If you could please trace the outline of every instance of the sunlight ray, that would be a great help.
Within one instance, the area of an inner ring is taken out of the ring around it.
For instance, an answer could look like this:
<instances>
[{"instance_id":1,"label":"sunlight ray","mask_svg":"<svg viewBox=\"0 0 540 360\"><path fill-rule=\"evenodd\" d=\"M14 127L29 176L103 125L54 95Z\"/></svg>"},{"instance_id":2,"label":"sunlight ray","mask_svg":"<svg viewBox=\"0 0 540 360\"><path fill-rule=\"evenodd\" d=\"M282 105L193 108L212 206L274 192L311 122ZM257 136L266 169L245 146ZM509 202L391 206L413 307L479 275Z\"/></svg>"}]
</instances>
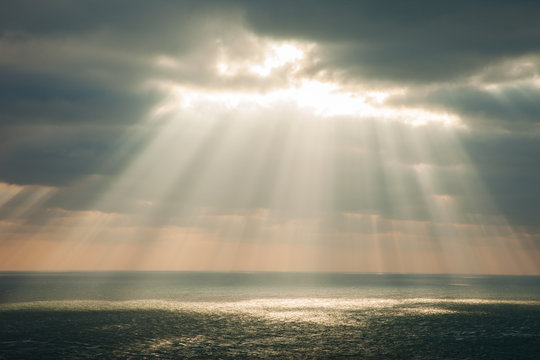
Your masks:
<instances>
[{"instance_id":1,"label":"sunlight ray","mask_svg":"<svg viewBox=\"0 0 540 360\"><path fill-rule=\"evenodd\" d=\"M85 205L95 212L79 213L72 224L57 222L41 225L45 230L57 225L58 241L72 240L58 246L50 261L59 268L66 267L70 254L81 254L98 242L104 250L104 239L114 239L100 262L111 264L120 256L125 267L136 268L154 262L177 263L175 256L185 259L186 251L196 253L203 267L221 266L231 270L239 262L256 265L262 256L254 251L270 252L276 268L287 270L301 263L309 268L336 267L334 257L350 257L350 263L367 263L366 268L388 269L418 272L437 258L438 272L465 267L475 261L462 226L470 213L487 211L498 213L462 147L456 139L456 132L463 130L459 115L411 106L394 106L385 102L391 94L405 94L407 89L350 87L327 80L303 77L302 71L313 47L290 43L262 43L257 46L265 52L244 61L222 58L217 64L217 74L232 81L247 72L266 79L282 71L285 80L281 85L259 88L209 89L177 84L171 80L150 79L145 85L162 93L163 98L136 127L131 136L119 140L118 152L112 155L107 166L121 160L125 162L118 174L103 183L101 194ZM494 237L493 245L510 253L509 243L498 240L516 233L508 224L488 225L477 219L478 238ZM13 214L19 216L37 204L41 195L35 194L35 203L32 196ZM124 154L138 137L150 136L130 157ZM294 249L306 246L311 248L302 255L286 251L279 255L278 248ZM0 200L8 204L19 195L8 189ZM176 60L161 58L159 67L175 68ZM450 187L442 174L451 172L457 181ZM422 253L430 253L430 260L416 261ZM336 241L344 246L329 251L328 247ZM453 196L453 192L467 194L467 198ZM197 246L195 239L203 239L207 242ZM344 249L355 249L349 254L343 254ZM515 240L523 246L525 240Z\"/></svg>"}]
</instances>

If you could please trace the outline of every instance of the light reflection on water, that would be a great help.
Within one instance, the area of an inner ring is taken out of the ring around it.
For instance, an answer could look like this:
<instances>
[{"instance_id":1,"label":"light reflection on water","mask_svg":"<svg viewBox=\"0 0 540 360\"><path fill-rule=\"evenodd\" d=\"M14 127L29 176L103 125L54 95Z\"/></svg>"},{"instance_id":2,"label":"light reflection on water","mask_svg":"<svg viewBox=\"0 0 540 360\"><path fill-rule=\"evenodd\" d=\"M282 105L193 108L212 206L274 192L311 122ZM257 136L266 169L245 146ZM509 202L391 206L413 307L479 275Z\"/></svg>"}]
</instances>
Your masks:
<instances>
[{"instance_id":1,"label":"light reflection on water","mask_svg":"<svg viewBox=\"0 0 540 360\"><path fill-rule=\"evenodd\" d=\"M475 299L448 300L423 298L403 299L364 298L360 299L323 298L294 298L290 299L256 299L226 302L185 302L161 300L100 301L92 300L23 302L0 305L0 358L73 358L76 352L78 358L166 358L224 358L310 358L331 359L343 356L355 358L381 359L428 358L432 359L507 358L535 359L540 349L540 302Z\"/></svg>"},{"instance_id":2,"label":"light reflection on water","mask_svg":"<svg viewBox=\"0 0 540 360\"><path fill-rule=\"evenodd\" d=\"M311 322L329 325L349 324L351 312L361 312L368 316L377 313L390 313L394 316L404 315L426 315L459 313L457 309L449 309L447 305L525 305L540 306L540 301L511 300L467 299L431 299L423 298L401 299L385 299L375 298L353 299L325 298L294 298L292 299L256 299L232 302L184 302L161 300L102 301L94 300L44 301L25 302L0 305L0 311L26 311L31 310L64 311L85 311L154 310L176 312L192 312L207 314L247 315L269 320L296 322Z\"/></svg>"},{"instance_id":3,"label":"light reflection on water","mask_svg":"<svg viewBox=\"0 0 540 360\"><path fill-rule=\"evenodd\" d=\"M447 359L504 358L536 359L540 349L540 299L538 278L478 278L438 276L332 275L202 274L25 274L5 275L0 274L0 358L34 358L47 359L78 358L163 359L194 358L210 359L297 358L333 359L339 357L370 359L393 359L414 358Z\"/></svg>"}]
</instances>

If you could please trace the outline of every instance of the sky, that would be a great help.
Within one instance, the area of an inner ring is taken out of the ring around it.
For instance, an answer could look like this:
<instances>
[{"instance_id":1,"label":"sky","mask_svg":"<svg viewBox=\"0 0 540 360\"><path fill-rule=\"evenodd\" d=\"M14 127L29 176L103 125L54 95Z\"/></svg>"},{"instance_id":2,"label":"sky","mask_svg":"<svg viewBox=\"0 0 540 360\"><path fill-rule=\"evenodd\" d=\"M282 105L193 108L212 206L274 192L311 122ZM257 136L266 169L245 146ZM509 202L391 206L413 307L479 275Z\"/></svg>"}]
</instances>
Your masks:
<instances>
[{"instance_id":1,"label":"sky","mask_svg":"<svg viewBox=\"0 0 540 360\"><path fill-rule=\"evenodd\" d=\"M287 1L28 1L0 2L0 270L148 270L388 272L403 273L540 274L540 3L536 1Z\"/></svg>"}]
</instances>

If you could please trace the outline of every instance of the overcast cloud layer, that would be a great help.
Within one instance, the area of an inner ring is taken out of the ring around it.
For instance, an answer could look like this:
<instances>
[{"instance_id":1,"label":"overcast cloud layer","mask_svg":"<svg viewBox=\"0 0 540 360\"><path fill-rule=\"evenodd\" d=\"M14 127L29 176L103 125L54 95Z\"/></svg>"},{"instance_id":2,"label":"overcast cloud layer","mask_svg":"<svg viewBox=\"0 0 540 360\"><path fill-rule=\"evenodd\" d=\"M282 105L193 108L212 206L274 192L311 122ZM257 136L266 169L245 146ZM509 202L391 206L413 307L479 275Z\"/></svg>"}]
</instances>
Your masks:
<instances>
[{"instance_id":1,"label":"overcast cloud layer","mask_svg":"<svg viewBox=\"0 0 540 360\"><path fill-rule=\"evenodd\" d=\"M396 221L472 224L477 215L489 223L503 218L521 235L533 240L532 247L540 248L540 31L540 3L536 1L375 1L21 1L0 3L0 186L0 220L32 227L30 232L69 212L95 211L132 217L130 221L152 227L166 226L193 227L196 209L207 209L197 226L228 236L220 216L247 216L242 237L261 236L256 214L273 209L279 214L267 228L317 218L321 237L332 238L335 234L396 231ZM364 115L334 109L301 105L290 95L279 95L279 89L301 89L304 84L330 84L337 99L363 99ZM280 44L291 44L304 52L273 64L264 58ZM457 202L454 213L441 214L437 198ZM369 213L384 218L377 230L361 224ZM447 123L407 120L416 116L452 119ZM2 230L4 242L18 238L22 230ZM33 202L39 189L51 194ZM219 106L220 96L230 99Z\"/></svg>"}]
</instances>

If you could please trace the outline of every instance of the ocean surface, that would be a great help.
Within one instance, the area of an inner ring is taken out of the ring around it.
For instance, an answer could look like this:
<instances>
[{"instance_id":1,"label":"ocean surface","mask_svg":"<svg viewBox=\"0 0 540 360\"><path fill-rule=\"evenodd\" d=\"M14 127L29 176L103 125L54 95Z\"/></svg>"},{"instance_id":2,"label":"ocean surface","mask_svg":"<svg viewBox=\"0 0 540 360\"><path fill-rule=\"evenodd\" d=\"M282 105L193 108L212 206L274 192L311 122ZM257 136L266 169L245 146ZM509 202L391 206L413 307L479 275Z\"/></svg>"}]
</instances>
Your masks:
<instances>
[{"instance_id":1,"label":"ocean surface","mask_svg":"<svg viewBox=\"0 0 540 360\"><path fill-rule=\"evenodd\" d=\"M0 359L256 359L261 358L284 359L540 359L540 277L366 274L248 273L140 272L99 272L43 273L0 272Z\"/></svg>"}]
</instances>

